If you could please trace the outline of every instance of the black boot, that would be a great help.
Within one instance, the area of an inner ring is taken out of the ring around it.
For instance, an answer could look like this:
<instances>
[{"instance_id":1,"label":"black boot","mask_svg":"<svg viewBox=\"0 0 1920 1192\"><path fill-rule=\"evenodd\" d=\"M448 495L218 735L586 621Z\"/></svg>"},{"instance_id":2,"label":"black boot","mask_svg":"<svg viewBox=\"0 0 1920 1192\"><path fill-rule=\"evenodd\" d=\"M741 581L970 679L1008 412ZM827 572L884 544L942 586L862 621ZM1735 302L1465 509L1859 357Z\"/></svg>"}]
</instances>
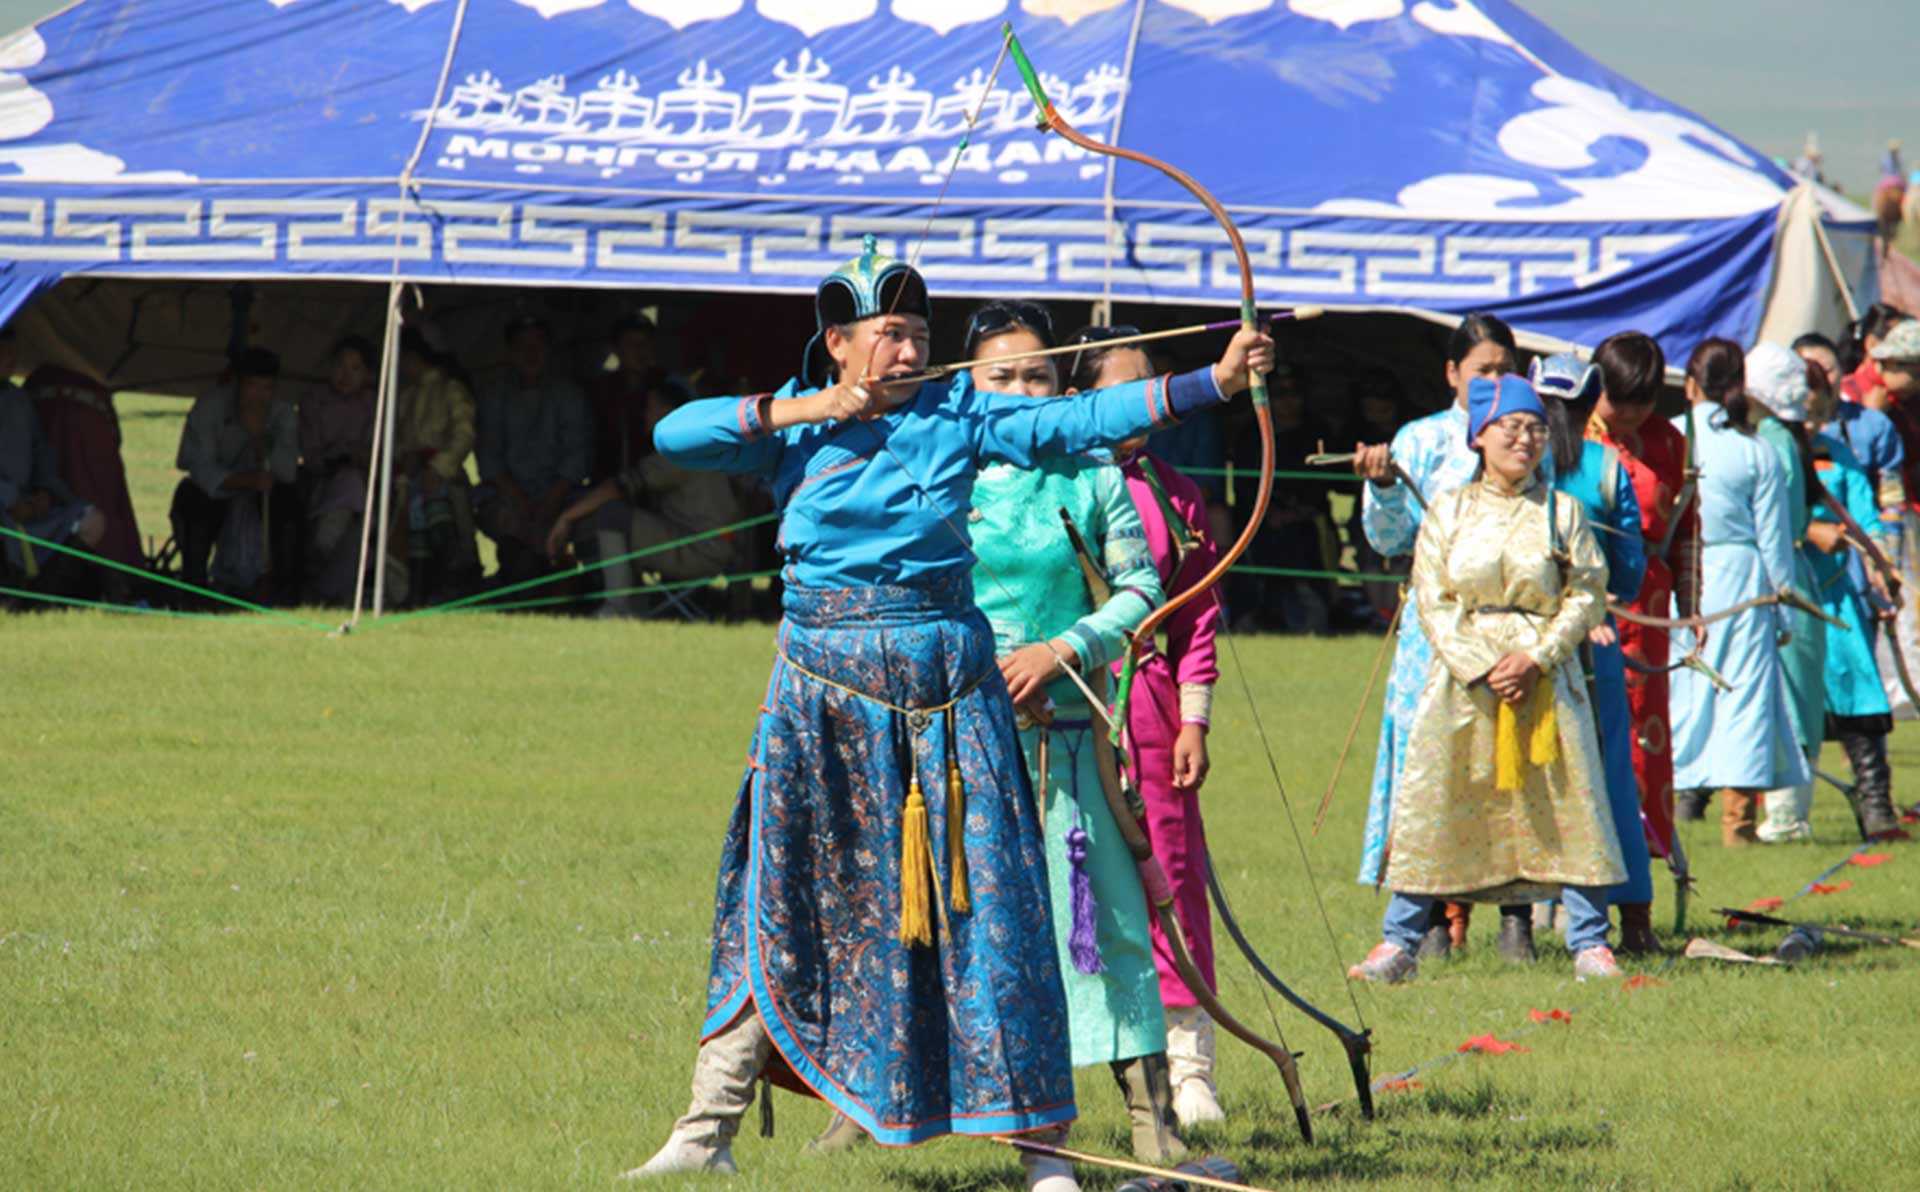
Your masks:
<instances>
[{"instance_id":1,"label":"black boot","mask_svg":"<svg viewBox=\"0 0 1920 1192\"><path fill-rule=\"evenodd\" d=\"M1873 840L1902 830L1891 802L1891 769L1888 761L1885 735L1859 732L1842 732L1839 738L1854 773L1857 798L1855 809L1863 840Z\"/></svg>"},{"instance_id":2,"label":"black boot","mask_svg":"<svg viewBox=\"0 0 1920 1192\"><path fill-rule=\"evenodd\" d=\"M1516 964L1533 964L1537 958L1532 935L1532 906L1524 904L1500 907L1500 927L1497 944L1498 952L1505 961Z\"/></svg>"},{"instance_id":3,"label":"black boot","mask_svg":"<svg viewBox=\"0 0 1920 1192\"><path fill-rule=\"evenodd\" d=\"M1704 819L1707 807L1711 801L1713 791L1698 789L1687 789L1675 791L1675 810L1676 818L1682 820L1699 821Z\"/></svg>"}]
</instances>

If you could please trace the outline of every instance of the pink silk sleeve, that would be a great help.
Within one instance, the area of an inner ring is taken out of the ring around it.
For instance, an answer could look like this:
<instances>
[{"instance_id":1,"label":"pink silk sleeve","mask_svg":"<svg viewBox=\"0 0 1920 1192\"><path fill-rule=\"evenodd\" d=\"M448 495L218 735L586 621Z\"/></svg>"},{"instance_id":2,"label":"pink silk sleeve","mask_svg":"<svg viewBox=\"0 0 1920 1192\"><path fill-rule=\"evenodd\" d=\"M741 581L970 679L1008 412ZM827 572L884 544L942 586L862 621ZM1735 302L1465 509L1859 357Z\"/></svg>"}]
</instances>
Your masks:
<instances>
[{"instance_id":1,"label":"pink silk sleeve","mask_svg":"<svg viewBox=\"0 0 1920 1192\"><path fill-rule=\"evenodd\" d=\"M1221 612L1217 586L1183 605L1166 622L1168 653L1176 682L1212 684L1219 679L1215 643ZM1195 482L1157 459L1154 463L1171 504L1200 538L1199 546L1189 552L1177 574L1170 575L1171 552L1156 560L1169 599L1191 587L1211 569L1219 559L1219 547L1207 535L1208 522L1204 495ZM1157 501L1152 514L1158 519Z\"/></svg>"}]
</instances>

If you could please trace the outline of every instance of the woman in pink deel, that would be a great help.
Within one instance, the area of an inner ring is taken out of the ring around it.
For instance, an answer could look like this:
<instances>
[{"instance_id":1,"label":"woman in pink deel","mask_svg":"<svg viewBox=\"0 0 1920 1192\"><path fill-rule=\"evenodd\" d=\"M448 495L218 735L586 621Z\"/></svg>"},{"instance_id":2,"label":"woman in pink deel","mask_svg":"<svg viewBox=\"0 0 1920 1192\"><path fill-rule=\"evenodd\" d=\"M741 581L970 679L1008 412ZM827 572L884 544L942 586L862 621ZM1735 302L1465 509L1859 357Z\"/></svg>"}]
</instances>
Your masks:
<instances>
[{"instance_id":1,"label":"woman in pink deel","mask_svg":"<svg viewBox=\"0 0 1920 1192\"><path fill-rule=\"evenodd\" d=\"M1193 959L1210 986L1214 985L1214 952L1206 882L1207 848L1198 794L1209 769L1207 737L1213 688L1218 676L1214 645L1221 609L1214 590L1182 605L1165 623L1165 649L1150 647L1137 671L1129 707L1130 765L1146 807L1149 836L1175 890L1177 909L1188 935ZM1194 584L1218 561L1217 545L1207 538L1205 496L1194 482L1144 449L1144 438L1124 444L1115 455L1143 523L1151 555L1169 600ZM1168 1020L1168 1051L1175 1112L1182 1127L1223 1120L1213 1080L1214 1025L1180 977L1157 919L1152 931L1155 960ZM1148 355L1137 346L1100 347L1102 341L1137 333L1132 327L1088 327L1073 340L1088 347L1069 357L1072 392L1156 375Z\"/></svg>"}]
</instances>

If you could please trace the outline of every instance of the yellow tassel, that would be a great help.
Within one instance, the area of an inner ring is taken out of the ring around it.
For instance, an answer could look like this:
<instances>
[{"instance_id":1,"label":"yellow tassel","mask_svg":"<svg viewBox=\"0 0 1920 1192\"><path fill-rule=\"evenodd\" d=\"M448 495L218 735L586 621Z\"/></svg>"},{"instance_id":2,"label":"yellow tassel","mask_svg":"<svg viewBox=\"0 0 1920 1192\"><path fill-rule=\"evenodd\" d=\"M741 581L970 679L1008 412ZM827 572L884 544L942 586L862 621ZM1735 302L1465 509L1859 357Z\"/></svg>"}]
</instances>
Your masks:
<instances>
[{"instance_id":1,"label":"yellow tassel","mask_svg":"<svg viewBox=\"0 0 1920 1192\"><path fill-rule=\"evenodd\" d=\"M1535 688L1532 729L1529 745L1529 759L1535 767L1547 767L1559 759L1557 716L1557 704L1550 681L1546 676L1542 676Z\"/></svg>"},{"instance_id":2,"label":"yellow tassel","mask_svg":"<svg viewBox=\"0 0 1920 1192\"><path fill-rule=\"evenodd\" d=\"M1524 788L1526 767L1547 767L1559 759L1557 704L1548 677L1542 676L1527 704L1524 750L1521 715L1514 705L1501 701L1496 715L1495 766L1495 789L1503 793L1517 793Z\"/></svg>"},{"instance_id":3,"label":"yellow tassel","mask_svg":"<svg viewBox=\"0 0 1920 1192\"><path fill-rule=\"evenodd\" d=\"M1521 746L1518 717L1513 705L1503 700L1499 704L1496 716L1495 762L1495 789L1502 793L1516 793L1523 789L1525 760Z\"/></svg>"},{"instance_id":4,"label":"yellow tassel","mask_svg":"<svg viewBox=\"0 0 1920 1192\"><path fill-rule=\"evenodd\" d=\"M899 939L902 943L927 945L932 943L931 918L931 852L927 806L916 774L911 782L902 824L901 891L902 904Z\"/></svg>"},{"instance_id":5,"label":"yellow tassel","mask_svg":"<svg viewBox=\"0 0 1920 1192\"><path fill-rule=\"evenodd\" d=\"M949 761L946 817L952 909L959 913L971 913L970 892L964 838L966 809L964 788L959 768L956 763Z\"/></svg>"}]
</instances>

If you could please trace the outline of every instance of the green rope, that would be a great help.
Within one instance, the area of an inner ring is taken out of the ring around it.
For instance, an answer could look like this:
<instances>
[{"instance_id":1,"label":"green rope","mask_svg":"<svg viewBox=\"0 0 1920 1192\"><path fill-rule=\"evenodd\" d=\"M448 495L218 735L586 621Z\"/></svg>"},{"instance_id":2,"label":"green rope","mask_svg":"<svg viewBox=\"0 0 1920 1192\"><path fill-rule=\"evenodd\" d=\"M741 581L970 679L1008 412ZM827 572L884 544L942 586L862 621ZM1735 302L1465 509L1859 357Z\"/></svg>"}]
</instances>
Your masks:
<instances>
[{"instance_id":1,"label":"green rope","mask_svg":"<svg viewBox=\"0 0 1920 1192\"><path fill-rule=\"evenodd\" d=\"M1303 480L1313 480L1331 483L1356 482L1364 478L1349 471L1324 469L1315 471L1275 470L1274 479ZM1253 468L1205 467L1192 467L1178 466L1177 471L1189 476L1222 477L1245 483L1257 482L1260 478L1258 470Z\"/></svg>"},{"instance_id":2,"label":"green rope","mask_svg":"<svg viewBox=\"0 0 1920 1192\"><path fill-rule=\"evenodd\" d=\"M185 582L160 573L132 566L82 550L46 540L10 526L0 525L0 533L16 537L23 541L111 569L275 619L324 632L332 632L334 627L296 615Z\"/></svg>"},{"instance_id":3,"label":"green rope","mask_svg":"<svg viewBox=\"0 0 1920 1192\"><path fill-rule=\"evenodd\" d=\"M648 595L706 587L728 588L734 584L775 577L781 573L777 569L735 575L721 574L692 580L674 581L591 593L581 596L567 595L535 598L527 600L456 609L451 612L488 613L546 607L584 601L601 600L636 595Z\"/></svg>"},{"instance_id":4,"label":"green rope","mask_svg":"<svg viewBox=\"0 0 1920 1192\"><path fill-rule=\"evenodd\" d=\"M779 520L781 514L777 511L718 528L697 533L587 564L582 563L565 570L519 582L508 586L459 598L437 605L382 617L370 624L377 625L397 623L486 604L490 607L508 607L491 604L496 599L562 580L575 578L623 562L644 557ZM571 602L575 597L554 598L557 603ZM517 602L510 607L527 607Z\"/></svg>"},{"instance_id":5,"label":"green rope","mask_svg":"<svg viewBox=\"0 0 1920 1192\"><path fill-rule=\"evenodd\" d=\"M118 613L192 619L230 620L231 614L198 612L118 604L0 586L0 595L81 608Z\"/></svg>"},{"instance_id":6,"label":"green rope","mask_svg":"<svg viewBox=\"0 0 1920 1192\"><path fill-rule=\"evenodd\" d=\"M1408 578L1403 575L1338 571L1303 570L1242 564L1231 568L1230 572L1288 578L1311 579L1325 579L1364 582L1387 582L1402 583Z\"/></svg>"}]
</instances>

